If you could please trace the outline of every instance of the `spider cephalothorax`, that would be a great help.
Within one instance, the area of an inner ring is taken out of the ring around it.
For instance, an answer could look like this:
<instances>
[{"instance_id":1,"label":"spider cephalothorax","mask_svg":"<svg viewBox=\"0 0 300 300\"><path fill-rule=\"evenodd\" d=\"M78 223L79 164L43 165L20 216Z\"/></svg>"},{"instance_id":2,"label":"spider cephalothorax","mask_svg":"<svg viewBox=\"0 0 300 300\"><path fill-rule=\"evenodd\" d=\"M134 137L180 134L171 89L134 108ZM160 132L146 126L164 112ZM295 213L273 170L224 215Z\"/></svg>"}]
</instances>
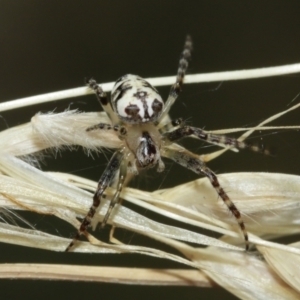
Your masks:
<instances>
[{"instance_id":1,"label":"spider cephalothorax","mask_svg":"<svg viewBox=\"0 0 300 300\"><path fill-rule=\"evenodd\" d=\"M127 174L137 175L141 169L156 167L159 172L164 171L164 164L161 157L168 158L198 174L206 176L217 193L235 217L243 233L247 250L249 246L248 235L240 213L235 205L221 186L215 173L206 166L205 162L201 160L200 156L180 147L180 151L171 145L183 138L192 136L210 143L219 145L224 147L249 148L255 151L262 151L258 148L229 137L210 134L201 129L185 125L181 119L174 120L167 124L160 124L162 118L168 114L171 107L177 98L181 90L186 70L188 66L188 60L191 56L192 44L191 38L187 36L182 54L179 62L179 66L175 83L171 88L169 95L165 103L154 87L145 80L138 76L129 74L119 78L116 82L111 93L111 102L108 101L106 94L94 79L90 79L87 84L95 93L101 105L111 120L111 124L101 123L88 128L87 131L100 130L113 130L117 131L122 142L122 146L116 150L98 182L98 186L93 198L93 203L88 213L84 219L76 235L65 251L70 250L81 234L85 233L97 210L106 188L110 186L118 173L119 175L115 193L112 199L108 210L102 222L101 226L105 225L114 206L118 202Z\"/></svg>"}]
</instances>

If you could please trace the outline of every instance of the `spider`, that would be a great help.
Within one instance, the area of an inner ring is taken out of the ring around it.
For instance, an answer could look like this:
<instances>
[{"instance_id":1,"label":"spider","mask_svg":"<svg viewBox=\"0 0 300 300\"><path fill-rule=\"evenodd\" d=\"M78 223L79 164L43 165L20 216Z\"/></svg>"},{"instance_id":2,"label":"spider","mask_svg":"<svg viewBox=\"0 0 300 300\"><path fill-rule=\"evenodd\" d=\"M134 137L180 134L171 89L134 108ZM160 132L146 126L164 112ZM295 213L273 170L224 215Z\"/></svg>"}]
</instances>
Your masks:
<instances>
[{"instance_id":1,"label":"spider","mask_svg":"<svg viewBox=\"0 0 300 300\"><path fill-rule=\"evenodd\" d=\"M110 186L115 177L119 174L115 193L101 224L101 228L105 226L114 207L120 201L120 194L124 185L127 174L137 175L140 170L156 167L158 172L162 172L165 168L162 157L170 159L197 174L207 176L212 186L234 216L244 236L246 251L249 247L248 235L240 212L221 186L215 173L207 167L200 157L184 148L178 150L171 145L183 138L192 136L210 143L226 147L243 148L249 148L255 151L262 151L259 148L226 136L210 134L201 129L186 125L180 117L164 125L160 124L163 117L167 115L182 89L183 82L192 50L192 42L191 37L187 36L179 62L176 81L171 87L168 97L165 104L157 90L149 83L139 76L128 74L118 79L111 92L111 101L108 101L107 95L94 79L87 80L87 85L94 91L99 102L111 121L111 125L102 123L87 128L86 132L97 130L115 130L123 145L114 153L100 179L95 193L93 197L93 203L81 224L76 235L66 249L67 252L73 247L81 235L85 233L90 225L104 195L106 188Z\"/></svg>"}]
</instances>

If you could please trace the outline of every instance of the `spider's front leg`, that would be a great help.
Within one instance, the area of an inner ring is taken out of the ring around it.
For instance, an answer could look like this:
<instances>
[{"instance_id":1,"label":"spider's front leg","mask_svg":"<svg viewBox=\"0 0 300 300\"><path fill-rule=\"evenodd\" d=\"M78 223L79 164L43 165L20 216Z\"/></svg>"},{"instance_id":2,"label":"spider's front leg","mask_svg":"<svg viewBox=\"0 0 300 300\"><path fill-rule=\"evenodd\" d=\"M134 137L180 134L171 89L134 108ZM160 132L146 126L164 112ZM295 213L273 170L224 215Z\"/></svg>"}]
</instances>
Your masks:
<instances>
[{"instance_id":1,"label":"spider's front leg","mask_svg":"<svg viewBox=\"0 0 300 300\"><path fill-rule=\"evenodd\" d=\"M206 176L217 193L232 213L236 219L239 225L244 236L246 250L250 249L249 248L249 241L247 232L245 226L244 222L238 209L235 205L221 186L215 173L207 167L203 161L197 155L185 150L178 151L169 149L170 148L165 148L163 152L162 151L163 156L171 159L177 163L190 170L197 174Z\"/></svg>"},{"instance_id":2,"label":"spider's front leg","mask_svg":"<svg viewBox=\"0 0 300 300\"><path fill-rule=\"evenodd\" d=\"M98 183L98 186L93 198L93 203L89 210L89 211L83 220L79 229L77 233L71 242L66 249L67 252L72 248L81 235L86 232L87 228L89 227L96 212L99 207L101 199L103 194L107 188L111 183L120 167L120 165L124 164L123 160L124 156L124 149L122 148L115 152L100 179ZM117 190L113 198L113 200L106 215L104 219L106 222L113 207L118 201L124 180L123 177L126 176L126 167L122 167L121 170Z\"/></svg>"}]
</instances>

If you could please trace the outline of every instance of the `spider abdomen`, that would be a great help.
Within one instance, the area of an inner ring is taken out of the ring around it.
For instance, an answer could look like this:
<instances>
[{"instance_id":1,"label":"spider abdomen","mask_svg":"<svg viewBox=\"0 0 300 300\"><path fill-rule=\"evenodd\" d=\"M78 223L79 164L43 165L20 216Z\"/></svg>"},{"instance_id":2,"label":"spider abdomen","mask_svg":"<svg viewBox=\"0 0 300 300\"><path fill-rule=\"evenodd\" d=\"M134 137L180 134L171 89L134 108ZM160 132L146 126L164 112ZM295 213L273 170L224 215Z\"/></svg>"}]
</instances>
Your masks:
<instances>
[{"instance_id":1,"label":"spider abdomen","mask_svg":"<svg viewBox=\"0 0 300 300\"><path fill-rule=\"evenodd\" d=\"M136 75L127 74L117 80L111 94L111 100L114 110L123 122L136 124L140 123L153 122L157 120L163 111L164 103L157 90L148 82L142 78Z\"/></svg>"}]
</instances>

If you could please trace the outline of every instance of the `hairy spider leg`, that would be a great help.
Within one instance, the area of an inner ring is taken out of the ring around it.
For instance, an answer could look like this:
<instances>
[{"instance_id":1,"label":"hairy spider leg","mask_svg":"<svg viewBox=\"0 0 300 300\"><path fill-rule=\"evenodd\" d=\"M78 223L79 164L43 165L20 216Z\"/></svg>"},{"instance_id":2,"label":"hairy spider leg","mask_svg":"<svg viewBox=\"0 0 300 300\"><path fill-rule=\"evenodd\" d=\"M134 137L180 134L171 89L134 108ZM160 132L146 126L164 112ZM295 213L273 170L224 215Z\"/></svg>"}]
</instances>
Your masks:
<instances>
[{"instance_id":1,"label":"hairy spider leg","mask_svg":"<svg viewBox=\"0 0 300 300\"><path fill-rule=\"evenodd\" d=\"M163 135L180 127L184 124L182 118L176 118L178 119L174 119L167 123L159 129L160 134Z\"/></svg>"},{"instance_id":2,"label":"hairy spider leg","mask_svg":"<svg viewBox=\"0 0 300 300\"><path fill-rule=\"evenodd\" d=\"M115 152L110 161L108 165L99 180L97 189L94 195L93 199L93 203L89 210L89 211L83 220L79 229L77 233L71 242L68 246L65 251L67 252L71 249L82 234L86 232L88 227L89 227L96 212L99 207L101 200L103 194L107 188L112 182L116 174L120 167L124 154L124 147ZM119 179L118 186L122 185L123 179ZM118 191L122 188L118 188L115 194L118 196L120 191Z\"/></svg>"},{"instance_id":3,"label":"hairy spider leg","mask_svg":"<svg viewBox=\"0 0 300 300\"><path fill-rule=\"evenodd\" d=\"M109 101L108 100L107 94L105 93L100 85L98 85L96 81L92 78L87 81L87 86L92 89L95 93L98 100L103 109L107 114L113 125L120 123L120 121L112 108L112 107Z\"/></svg>"},{"instance_id":4,"label":"hairy spider leg","mask_svg":"<svg viewBox=\"0 0 300 300\"><path fill-rule=\"evenodd\" d=\"M225 148L230 147L240 149L248 149L252 151L262 153L266 155L270 155L270 151L268 149L246 142L240 141L234 138L229 137L225 135L212 134L203 130L202 129L186 125L185 126L181 119L177 119L165 125L160 131L167 140L172 142L177 141L183 138L187 137L191 137L193 136L208 143L220 146Z\"/></svg>"},{"instance_id":5,"label":"hairy spider leg","mask_svg":"<svg viewBox=\"0 0 300 300\"><path fill-rule=\"evenodd\" d=\"M119 178L115 193L111 201L108 209L101 223L101 228L104 228L115 205L120 202L120 194L124 185L125 180L127 175L127 163L126 159L123 159L120 166Z\"/></svg>"},{"instance_id":6,"label":"hairy spider leg","mask_svg":"<svg viewBox=\"0 0 300 300\"><path fill-rule=\"evenodd\" d=\"M164 109L160 117L160 121L166 114L168 114L171 107L174 103L178 97L180 92L181 92L184 78L186 71L188 67L188 60L190 59L193 46L191 37L188 35L186 38L185 44L184 45L184 49L181 55L181 57L179 61L179 65L177 73L176 80L175 84L173 85L172 86L170 90L169 95L165 103Z\"/></svg>"},{"instance_id":7,"label":"hairy spider leg","mask_svg":"<svg viewBox=\"0 0 300 300\"><path fill-rule=\"evenodd\" d=\"M181 152L166 148L162 153L163 156L168 158L174 161L180 165L190 170L199 175L203 175L207 177L215 190L220 197L234 216L236 219L244 236L246 250L250 249L249 248L249 241L247 232L245 226L244 222L238 209L221 186L215 173L207 167L203 161L199 157L199 156L185 149L181 149Z\"/></svg>"},{"instance_id":8,"label":"hairy spider leg","mask_svg":"<svg viewBox=\"0 0 300 300\"><path fill-rule=\"evenodd\" d=\"M87 128L86 130L87 132L91 131L100 130L109 130L113 129L115 131L119 132L120 128L120 126L118 125L114 125L114 126L110 124L104 123L98 123L100 124L93 125Z\"/></svg>"}]
</instances>

